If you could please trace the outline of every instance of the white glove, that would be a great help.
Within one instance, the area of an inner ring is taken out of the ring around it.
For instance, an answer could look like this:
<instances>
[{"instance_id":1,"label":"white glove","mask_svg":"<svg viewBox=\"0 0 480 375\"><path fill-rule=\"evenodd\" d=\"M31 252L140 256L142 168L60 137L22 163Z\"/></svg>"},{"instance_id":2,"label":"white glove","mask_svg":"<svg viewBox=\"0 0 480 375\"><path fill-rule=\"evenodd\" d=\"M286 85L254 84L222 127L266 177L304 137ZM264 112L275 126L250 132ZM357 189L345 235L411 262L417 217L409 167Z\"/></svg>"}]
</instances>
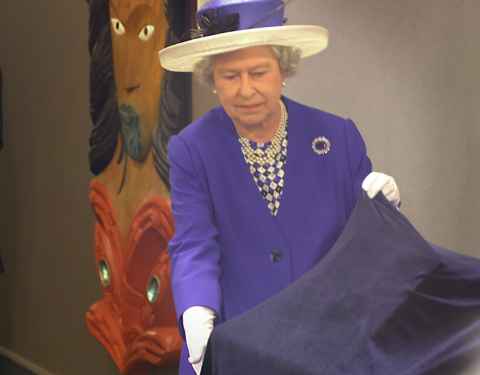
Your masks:
<instances>
[{"instance_id":1,"label":"white glove","mask_svg":"<svg viewBox=\"0 0 480 375\"><path fill-rule=\"evenodd\" d=\"M393 177L387 175L382 173L376 172L371 172L364 180L362 183L362 189L366 191L369 197L370 198L374 198L380 190L388 201L395 205L397 207L399 207L400 201L400 193L397 185Z\"/></svg>"},{"instance_id":2,"label":"white glove","mask_svg":"<svg viewBox=\"0 0 480 375\"><path fill-rule=\"evenodd\" d=\"M207 343L214 326L215 313L212 309L202 306L192 306L183 312L183 324L189 356L188 360L194 369L196 374L200 374L205 353Z\"/></svg>"}]
</instances>

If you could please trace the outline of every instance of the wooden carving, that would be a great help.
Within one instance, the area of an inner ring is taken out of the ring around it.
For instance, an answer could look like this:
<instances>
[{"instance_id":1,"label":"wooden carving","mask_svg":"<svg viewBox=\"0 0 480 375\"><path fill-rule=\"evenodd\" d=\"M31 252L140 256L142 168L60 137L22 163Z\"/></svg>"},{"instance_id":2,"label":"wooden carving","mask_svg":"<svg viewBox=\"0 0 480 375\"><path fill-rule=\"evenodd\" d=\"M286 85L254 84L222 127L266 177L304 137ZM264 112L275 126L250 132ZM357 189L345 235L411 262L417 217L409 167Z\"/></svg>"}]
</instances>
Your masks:
<instances>
[{"instance_id":1,"label":"wooden carving","mask_svg":"<svg viewBox=\"0 0 480 375\"><path fill-rule=\"evenodd\" d=\"M137 373L148 364L157 366L173 364L178 358L181 340L177 332L170 285L169 261L166 249L166 245L173 232L173 223L168 200L158 197L153 197L144 203L133 219L129 237L124 248L114 209L111 204L107 187L94 180L91 184L90 200L96 214L95 237L95 256L101 283L104 289L104 297L90 308L87 314L87 323L90 331L110 353L121 373Z\"/></svg>"},{"instance_id":2,"label":"wooden carving","mask_svg":"<svg viewBox=\"0 0 480 375\"><path fill-rule=\"evenodd\" d=\"M94 231L94 245L97 270L104 295L86 313L87 328L108 351L122 374L141 374L152 366L169 366L178 361L181 343L178 333L170 285L170 265L166 246L174 231L170 206L166 149L169 138L189 122L191 113L190 75L163 71L159 64L158 50L176 41L188 28L193 6L189 0L90 0L89 48L91 55L91 113L93 128L91 132L89 158L91 171L95 175L90 186L90 200L96 219Z\"/></svg>"}]
</instances>

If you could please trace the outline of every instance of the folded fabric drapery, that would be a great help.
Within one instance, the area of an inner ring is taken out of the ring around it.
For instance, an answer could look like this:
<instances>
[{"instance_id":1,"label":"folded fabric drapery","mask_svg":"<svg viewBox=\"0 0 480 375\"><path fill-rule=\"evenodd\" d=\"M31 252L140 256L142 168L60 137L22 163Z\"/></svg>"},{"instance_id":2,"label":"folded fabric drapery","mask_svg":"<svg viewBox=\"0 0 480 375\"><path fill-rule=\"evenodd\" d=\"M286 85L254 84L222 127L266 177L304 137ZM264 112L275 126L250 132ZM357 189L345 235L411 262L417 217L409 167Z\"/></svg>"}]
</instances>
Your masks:
<instances>
[{"instance_id":1,"label":"folded fabric drapery","mask_svg":"<svg viewBox=\"0 0 480 375\"><path fill-rule=\"evenodd\" d=\"M427 243L403 215L380 195L371 201L365 194L357 204L343 232L328 254L311 270L280 293L246 313L216 327L209 341L202 374L229 375L245 374L252 375L299 375L303 374L348 375L369 375L462 374L470 371L480 357L480 260L462 255Z\"/></svg>"}]
</instances>

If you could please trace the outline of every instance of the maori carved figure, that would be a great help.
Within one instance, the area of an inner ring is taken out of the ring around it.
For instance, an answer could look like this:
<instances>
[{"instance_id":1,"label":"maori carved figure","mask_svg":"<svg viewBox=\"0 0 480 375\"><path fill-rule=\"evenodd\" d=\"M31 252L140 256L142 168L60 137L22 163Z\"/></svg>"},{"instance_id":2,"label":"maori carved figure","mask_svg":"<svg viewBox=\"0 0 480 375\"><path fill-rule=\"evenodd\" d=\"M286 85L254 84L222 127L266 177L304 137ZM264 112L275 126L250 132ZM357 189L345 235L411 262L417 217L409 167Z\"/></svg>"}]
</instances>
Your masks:
<instances>
[{"instance_id":1,"label":"maori carved figure","mask_svg":"<svg viewBox=\"0 0 480 375\"><path fill-rule=\"evenodd\" d=\"M89 48L91 56L90 79L90 95L92 127L89 155L90 168L94 176L90 185L90 201L95 215L94 242L96 266L104 296L90 307L86 315L87 329L107 350L122 374L144 374L153 366L166 367L178 361L181 339L178 334L170 283L170 265L166 246L174 231L169 198L168 171L166 149L169 138L190 122L191 113L190 75L162 71L158 59L158 50L176 41L188 29L194 4L191 0L89 0Z\"/></svg>"}]
</instances>

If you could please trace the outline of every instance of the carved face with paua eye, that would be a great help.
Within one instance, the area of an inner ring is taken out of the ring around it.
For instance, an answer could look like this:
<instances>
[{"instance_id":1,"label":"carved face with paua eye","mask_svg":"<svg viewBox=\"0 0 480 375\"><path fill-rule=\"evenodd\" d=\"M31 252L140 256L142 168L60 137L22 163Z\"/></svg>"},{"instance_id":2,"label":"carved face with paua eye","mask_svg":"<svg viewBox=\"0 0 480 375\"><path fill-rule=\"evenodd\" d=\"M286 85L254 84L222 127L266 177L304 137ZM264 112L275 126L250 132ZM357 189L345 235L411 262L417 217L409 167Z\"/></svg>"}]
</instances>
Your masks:
<instances>
[{"instance_id":1,"label":"carved face with paua eye","mask_svg":"<svg viewBox=\"0 0 480 375\"><path fill-rule=\"evenodd\" d=\"M164 0L110 0L111 31L113 50L113 60L118 102L121 120L121 132L124 142L125 150L129 157L137 161L144 161L152 145L152 133L158 122L159 108L160 84L163 74L163 70L158 62L157 51L165 45L166 35L168 25L166 17Z\"/></svg>"}]
</instances>

